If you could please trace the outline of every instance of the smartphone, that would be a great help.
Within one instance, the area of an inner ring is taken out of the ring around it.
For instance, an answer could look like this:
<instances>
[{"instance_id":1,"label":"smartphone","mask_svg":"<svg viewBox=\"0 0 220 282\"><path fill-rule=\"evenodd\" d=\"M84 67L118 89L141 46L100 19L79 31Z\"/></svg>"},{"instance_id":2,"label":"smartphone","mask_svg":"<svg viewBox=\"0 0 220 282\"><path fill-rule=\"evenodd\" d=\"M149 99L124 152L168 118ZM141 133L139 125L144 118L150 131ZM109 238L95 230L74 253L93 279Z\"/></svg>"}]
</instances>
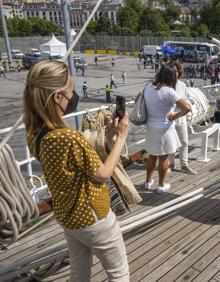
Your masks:
<instances>
[{"instance_id":1,"label":"smartphone","mask_svg":"<svg viewBox=\"0 0 220 282\"><path fill-rule=\"evenodd\" d=\"M125 98L122 96L116 96L116 117L120 117L118 118L121 119L124 117L125 113Z\"/></svg>"}]
</instances>

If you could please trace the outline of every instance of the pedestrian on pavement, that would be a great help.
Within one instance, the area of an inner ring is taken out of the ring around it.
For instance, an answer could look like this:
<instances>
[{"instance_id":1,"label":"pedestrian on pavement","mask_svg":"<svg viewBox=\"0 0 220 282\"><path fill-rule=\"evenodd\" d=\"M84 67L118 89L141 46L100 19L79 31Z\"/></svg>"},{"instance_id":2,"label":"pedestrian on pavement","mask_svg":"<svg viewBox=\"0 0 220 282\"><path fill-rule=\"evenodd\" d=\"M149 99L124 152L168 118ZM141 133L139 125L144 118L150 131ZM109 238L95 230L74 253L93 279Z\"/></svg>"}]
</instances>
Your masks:
<instances>
[{"instance_id":1,"label":"pedestrian on pavement","mask_svg":"<svg viewBox=\"0 0 220 282\"><path fill-rule=\"evenodd\" d=\"M111 90L113 85L116 89L117 87L115 83L115 79L112 73L110 76L110 86Z\"/></svg>"},{"instance_id":2,"label":"pedestrian on pavement","mask_svg":"<svg viewBox=\"0 0 220 282\"><path fill-rule=\"evenodd\" d=\"M126 71L123 71L122 74L122 79L124 84L126 84L127 80L127 76Z\"/></svg>"},{"instance_id":3,"label":"pedestrian on pavement","mask_svg":"<svg viewBox=\"0 0 220 282\"><path fill-rule=\"evenodd\" d=\"M82 69L82 76L85 76L85 69L83 65L81 71Z\"/></svg>"},{"instance_id":4,"label":"pedestrian on pavement","mask_svg":"<svg viewBox=\"0 0 220 282\"><path fill-rule=\"evenodd\" d=\"M141 71L141 62L139 60L137 63L138 66L138 70Z\"/></svg>"},{"instance_id":5,"label":"pedestrian on pavement","mask_svg":"<svg viewBox=\"0 0 220 282\"><path fill-rule=\"evenodd\" d=\"M95 56L94 60L95 62L96 67L98 64L98 58L99 57Z\"/></svg>"},{"instance_id":6,"label":"pedestrian on pavement","mask_svg":"<svg viewBox=\"0 0 220 282\"><path fill-rule=\"evenodd\" d=\"M88 86L85 80L82 87L84 98L88 98Z\"/></svg>"},{"instance_id":7,"label":"pedestrian on pavement","mask_svg":"<svg viewBox=\"0 0 220 282\"><path fill-rule=\"evenodd\" d=\"M110 85L106 85L104 91L105 89L106 99L106 103L111 103L111 91L112 91L110 87L108 86Z\"/></svg>"},{"instance_id":8,"label":"pedestrian on pavement","mask_svg":"<svg viewBox=\"0 0 220 282\"><path fill-rule=\"evenodd\" d=\"M5 71L3 67L3 66L0 65L0 76L4 75L2 76L5 78L6 78Z\"/></svg>"},{"instance_id":9,"label":"pedestrian on pavement","mask_svg":"<svg viewBox=\"0 0 220 282\"><path fill-rule=\"evenodd\" d=\"M113 68L115 65L115 60L112 56L111 59L111 63Z\"/></svg>"}]
</instances>

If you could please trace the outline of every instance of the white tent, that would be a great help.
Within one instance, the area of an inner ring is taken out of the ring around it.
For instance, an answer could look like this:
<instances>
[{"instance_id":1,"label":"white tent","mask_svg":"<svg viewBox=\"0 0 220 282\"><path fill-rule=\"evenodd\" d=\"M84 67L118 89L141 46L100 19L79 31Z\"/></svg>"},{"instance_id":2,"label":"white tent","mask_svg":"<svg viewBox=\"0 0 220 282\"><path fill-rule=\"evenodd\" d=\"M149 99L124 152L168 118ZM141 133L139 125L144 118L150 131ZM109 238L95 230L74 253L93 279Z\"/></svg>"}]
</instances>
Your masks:
<instances>
[{"instance_id":1,"label":"white tent","mask_svg":"<svg viewBox=\"0 0 220 282\"><path fill-rule=\"evenodd\" d=\"M41 52L51 53L49 54L53 55L60 55L62 58L65 55L66 51L66 44L60 41L53 35L52 35L51 39L47 42L43 44L40 45L40 48Z\"/></svg>"}]
</instances>

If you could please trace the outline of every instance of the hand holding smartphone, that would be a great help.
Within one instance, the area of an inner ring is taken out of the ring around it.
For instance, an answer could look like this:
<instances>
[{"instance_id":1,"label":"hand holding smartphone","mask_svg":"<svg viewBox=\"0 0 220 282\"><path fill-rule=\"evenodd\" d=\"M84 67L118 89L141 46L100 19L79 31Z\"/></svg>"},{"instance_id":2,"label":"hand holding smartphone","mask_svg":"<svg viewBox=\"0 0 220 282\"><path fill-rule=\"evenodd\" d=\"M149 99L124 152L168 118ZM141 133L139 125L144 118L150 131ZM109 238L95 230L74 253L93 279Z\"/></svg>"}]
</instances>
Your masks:
<instances>
[{"instance_id":1,"label":"hand holding smartphone","mask_svg":"<svg viewBox=\"0 0 220 282\"><path fill-rule=\"evenodd\" d=\"M118 119L120 120L124 117L125 113L125 98L122 96L116 96L116 117L120 118Z\"/></svg>"}]
</instances>

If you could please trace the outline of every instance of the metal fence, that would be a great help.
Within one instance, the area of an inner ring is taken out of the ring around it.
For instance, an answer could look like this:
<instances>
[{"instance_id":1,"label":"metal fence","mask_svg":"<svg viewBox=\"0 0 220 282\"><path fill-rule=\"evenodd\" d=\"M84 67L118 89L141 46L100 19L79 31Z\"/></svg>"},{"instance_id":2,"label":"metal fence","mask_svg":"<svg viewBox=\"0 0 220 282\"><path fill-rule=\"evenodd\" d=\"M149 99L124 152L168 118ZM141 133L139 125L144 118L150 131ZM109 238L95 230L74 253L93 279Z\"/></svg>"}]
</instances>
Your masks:
<instances>
[{"instance_id":1,"label":"metal fence","mask_svg":"<svg viewBox=\"0 0 220 282\"><path fill-rule=\"evenodd\" d=\"M200 42L207 42L208 40L203 38L181 37L152 37L130 36L99 36L83 35L75 48L76 51L80 51L82 52L87 49L91 49L94 50L103 49L107 50L112 49L119 51L132 52L137 51L141 49L143 45L162 45L164 41L173 40L179 41ZM47 42L50 38L50 36L40 36L36 37L12 37L8 39L10 39L11 49L18 49L24 52L28 52L32 48L39 48L40 44ZM0 48L2 52L6 52L3 38L0 38ZM58 40L65 42L64 36L57 36Z\"/></svg>"}]
</instances>

